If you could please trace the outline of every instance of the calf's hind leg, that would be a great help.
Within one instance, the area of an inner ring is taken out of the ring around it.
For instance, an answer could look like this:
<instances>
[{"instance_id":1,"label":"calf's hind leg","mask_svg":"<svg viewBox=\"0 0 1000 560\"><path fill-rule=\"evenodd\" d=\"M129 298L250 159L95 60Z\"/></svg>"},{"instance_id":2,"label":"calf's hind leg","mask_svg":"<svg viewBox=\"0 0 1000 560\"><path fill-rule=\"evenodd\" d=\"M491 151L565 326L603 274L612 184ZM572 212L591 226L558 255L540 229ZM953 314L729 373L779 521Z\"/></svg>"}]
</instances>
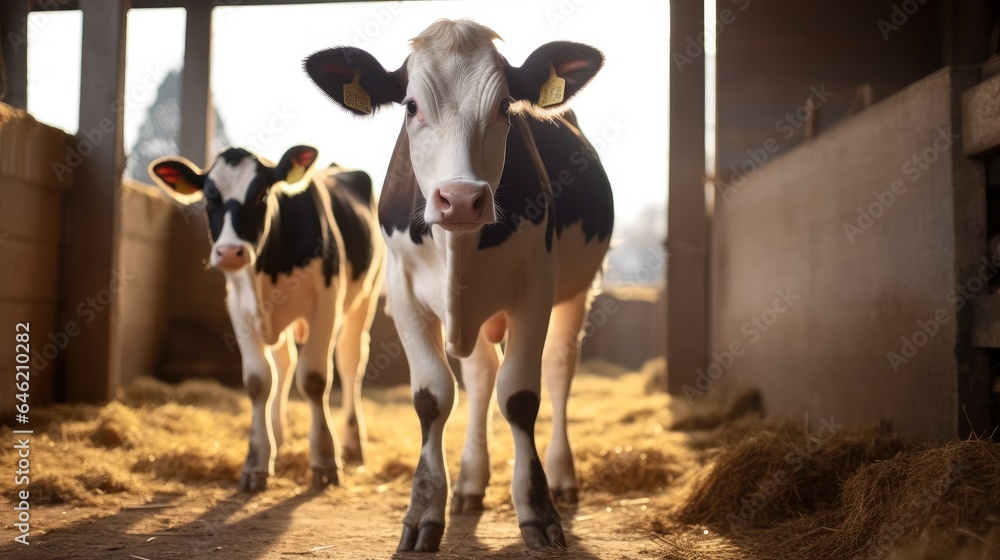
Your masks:
<instances>
[{"instance_id":1,"label":"calf's hind leg","mask_svg":"<svg viewBox=\"0 0 1000 560\"><path fill-rule=\"evenodd\" d=\"M366 431L361 399L362 384L370 353L370 329L378 303L377 294L373 294L358 303L356 307L347 314L337 344L335 359L343 393L342 398L343 408L346 419L346 428L341 441L344 461L350 463L363 463L366 443Z\"/></svg>"},{"instance_id":2,"label":"calf's hind leg","mask_svg":"<svg viewBox=\"0 0 1000 560\"><path fill-rule=\"evenodd\" d=\"M582 327L587 315L588 305L588 291L584 290L572 298L555 306L552 312L542 360L542 375L552 403L552 435L546 458L546 470L548 485L556 502L575 504L578 498L578 489L573 457L567 433L567 406L572 380L579 363L579 351L582 335Z\"/></svg>"},{"instance_id":3,"label":"calf's hind leg","mask_svg":"<svg viewBox=\"0 0 1000 560\"><path fill-rule=\"evenodd\" d=\"M469 403L469 420L461 462L460 473L453 494L451 508L451 514L475 513L482 511L485 492L489 479L489 462L488 445L493 407L494 388L500 360L500 354L497 345L491 342L484 332L480 332L475 349L470 356L461 360L462 377Z\"/></svg>"},{"instance_id":4,"label":"calf's hind leg","mask_svg":"<svg viewBox=\"0 0 1000 560\"><path fill-rule=\"evenodd\" d=\"M271 422L276 448L280 448L284 440L284 436L287 429L287 403L291 381L294 376L298 355L292 330L288 329L280 335L278 343L270 349L271 356L277 376L277 389L271 405Z\"/></svg>"},{"instance_id":5,"label":"calf's hind leg","mask_svg":"<svg viewBox=\"0 0 1000 560\"><path fill-rule=\"evenodd\" d=\"M330 484L339 485L342 473L342 467L336 433L333 426L332 417L329 400L332 384L333 367L331 354L336 321L334 316L316 318L310 322L310 336L301 353L296 373L297 388L307 400L311 410L311 423L309 435L310 453L310 466L313 472L313 487L323 488Z\"/></svg>"}]
</instances>

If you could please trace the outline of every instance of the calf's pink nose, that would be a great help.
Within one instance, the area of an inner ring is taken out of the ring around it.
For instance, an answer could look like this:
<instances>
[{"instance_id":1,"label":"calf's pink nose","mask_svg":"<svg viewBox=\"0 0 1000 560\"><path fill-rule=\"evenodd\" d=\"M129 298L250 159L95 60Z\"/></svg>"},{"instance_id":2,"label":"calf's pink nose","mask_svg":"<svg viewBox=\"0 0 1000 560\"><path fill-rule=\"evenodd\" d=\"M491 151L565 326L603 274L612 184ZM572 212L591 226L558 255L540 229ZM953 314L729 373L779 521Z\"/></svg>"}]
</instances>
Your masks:
<instances>
[{"instance_id":1,"label":"calf's pink nose","mask_svg":"<svg viewBox=\"0 0 1000 560\"><path fill-rule=\"evenodd\" d=\"M440 212L442 224L478 224L484 222L486 211L490 206L491 193L488 188L460 183L453 183L442 186L437 192L432 202L434 209Z\"/></svg>"},{"instance_id":2,"label":"calf's pink nose","mask_svg":"<svg viewBox=\"0 0 1000 560\"><path fill-rule=\"evenodd\" d=\"M216 254L215 263L215 267L225 270L237 270L248 264L249 260L247 252L243 246L239 245L221 245L214 248Z\"/></svg>"}]
</instances>

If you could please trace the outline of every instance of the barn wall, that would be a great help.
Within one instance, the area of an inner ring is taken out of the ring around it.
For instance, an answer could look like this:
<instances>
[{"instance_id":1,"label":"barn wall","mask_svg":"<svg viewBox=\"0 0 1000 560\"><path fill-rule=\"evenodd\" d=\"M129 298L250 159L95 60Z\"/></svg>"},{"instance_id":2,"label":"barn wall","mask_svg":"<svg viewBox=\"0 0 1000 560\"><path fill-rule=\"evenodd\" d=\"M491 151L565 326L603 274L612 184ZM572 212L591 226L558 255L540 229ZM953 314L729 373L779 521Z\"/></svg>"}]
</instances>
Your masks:
<instances>
[{"instance_id":1,"label":"barn wall","mask_svg":"<svg viewBox=\"0 0 1000 560\"><path fill-rule=\"evenodd\" d=\"M975 82L975 70L947 68L934 73L763 166L740 187L724 191L716 200L713 240L712 367L688 393L696 401L700 390L720 379L761 386L770 412L807 415L815 422L832 418L839 424L888 420L904 435L944 441L967 432L966 417L978 430L989 426L987 365L982 354L971 349L971 295L988 291L976 277L986 253L985 177L982 162L965 158L961 144L960 93ZM958 285L969 285L969 297L953 292Z\"/></svg>"},{"instance_id":2,"label":"barn wall","mask_svg":"<svg viewBox=\"0 0 1000 560\"><path fill-rule=\"evenodd\" d=\"M121 250L121 276L124 287L121 291L120 319L122 326L122 382L124 386L136 377L155 374L162 356L163 342L170 315L167 296L169 280L169 255L173 218L173 210L170 203L159 196L153 188L136 182L123 184Z\"/></svg>"},{"instance_id":3,"label":"barn wall","mask_svg":"<svg viewBox=\"0 0 1000 560\"><path fill-rule=\"evenodd\" d=\"M62 131L39 123L25 112L0 103L0 327L4 334L0 349L0 365L10 377L4 379L5 388L0 393L0 420L9 420L14 413L15 397L7 384L14 382L15 346L15 324L25 322L30 323L30 350L32 369L30 379L30 406L49 402L54 396L56 363L62 351L70 341L62 325L57 328L58 289L58 269L62 245L61 232L62 196L72 175L57 176L49 163L61 160L68 137ZM60 340L62 348L57 347L53 337Z\"/></svg>"},{"instance_id":4,"label":"barn wall","mask_svg":"<svg viewBox=\"0 0 1000 560\"><path fill-rule=\"evenodd\" d=\"M718 0L721 29L718 38L718 175L723 182L741 184L745 175L754 173L761 164L795 147L805 139L805 103L812 96L818 110L821 129L841 118L861 101L855 97L859 87L867 83L874 101L882 99L945 65L978 64L988 55L987 46L1000 6L992 0L964 0L956 3L943 0L814 0L807 2L784 0L765 2L742 0ZM814 90L825 93L814 98Z\"/></svg>"}]
</instances>

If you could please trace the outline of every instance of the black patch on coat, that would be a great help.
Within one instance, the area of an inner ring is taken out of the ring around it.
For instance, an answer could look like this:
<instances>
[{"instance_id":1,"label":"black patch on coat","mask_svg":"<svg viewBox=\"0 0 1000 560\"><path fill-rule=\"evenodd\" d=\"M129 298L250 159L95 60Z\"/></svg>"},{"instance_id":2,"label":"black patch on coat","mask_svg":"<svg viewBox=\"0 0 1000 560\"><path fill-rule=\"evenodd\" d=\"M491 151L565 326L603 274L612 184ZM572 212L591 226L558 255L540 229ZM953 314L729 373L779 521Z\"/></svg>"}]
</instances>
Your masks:
<instances>
[{"instance_id":1,"label":"black patch on coat","mask_svg":"<svg viewBox=\"0 0 1000 560\"><path fill-rule=\"evenodd\" d=\"M422 441L422 446L427 444L432 423L440 416L440 412L437 399L427 388L422 388L414 394L413 403L421 425Z\"/></svg>"},{"instance_id":2,"label":"black patch on coat","mask_svg":"<svg viewBox=\"0 0 1000 560\"><path fill-rule=\"evenodd\" d=\"M246 390L251 402L257 402L262 398L267 398L263 393L262 383L259 377L252 375L247 378L246 385Z\"/></svg>"},{"instance_id":3,"label":"black patch on coat","mask_svg":"<svg viewBox=\"0 0 1000 560\"><path fill-rule=\"evenodd\" d=\"M252 153L243 148L229 147L220 153L219 155L224 161L226 165L232 166L236 166L244 159L248 157L255 157Z\"/></svg>"},{"instance_id":4,"label":"black patch on coat","mask_svg":"<svg viewBox=\"0 0 1000 560\"><path fill-rule=\"evenodd\" d=\"M587 243L595 237L602 242L611 235L614 222L614 204L609 180L594 148L576 127L567 118L558 118L551 122L543 122L528 118L531 131L541 159L544 163L555 202L556 234L561 235L564 229L580 221Z\"/></svg>"},{"instance_id":5,"label":"black patch on coat","mask_svg":"<svg viewBox=\"0 0 1000 560\"><path fill-rule=\"evenodd\" d=\"M347 171L336 173L334 177L344 191L353 195L358 202L367 205L372 205L373 197L373 193L371 177L364 171L357 170L355 171Z\"/></svg>"},{"instance_id":6,"label":"black patch on coat","mask_svg":"<svg viewBox=\"0 0 1000 560\"><path fill-rule=\"evenodd\" d=\"M366 173L359 171L338 174L327 178L326 182L335 221L340 232L344 247L344 254L351 266L351 279L356 280L364 275L369 269L373 260L373 252L372 233L367 222L358 213L355 204L362 204L374 212L374 200L371 193L371 181ZM367 189L367 198L362 197Z\"/></svg>"},{"instance_id":7,"label":"black patch on coat","mask_svg":"<svg viewBox=\"0 0 1000 560\"><path fill-rule=\"evenodd\" d=\"M267 236L258 252L257 271L270 275L275 283L279 274L290 275L294 268L303 267L316 258L323 258L323 272L326 286L330 286L332 279L339 271L339 252L331 226L326 219L323 200L315 183L311 180L307 187L298 193L290 194L283 191L277 192L274 197L276 206L270 209L270 224Z\"/></svg>"},{"instance_id":8,"label":"black patch on coat","mask_svg":"<svg viewBox=\"0 0 1000 560\"><path fill-rule=\"evenodd\" d=\"M327 377L315 371L311 371L306 373L305 377L302 384L302 389L304 396L314 403L321 404L323 401L327 383L326 384ZM326 423L324 421L321 427L323 432L327 431Z\"/></svg>"},{"instance_id":9,"label":"black patch on coat","mask_svg":"<svg viewBox=\"0 0 1000 560\"><path fill-rule=\"evenodd\" d=\"M412 241L416 244L422 244L424 235L430 235L430 230L423 221L423 214L425 202L413 172L408 139L404 123L397 140L389 165L378 204L379 222L388 237L395 231L409 232Z\"/></svg>"},{"instance_id":10,"label":"black patch on coat","mask_svg":"<svg viewBox=\"0 0 1000 560\"><path fill-rule=\"evenodd\" d=\"M552 509L547 479L541 464L537 457L533 457L530 461L529 466L529 486L527 496L529 504L533 511L541 513Z\"/></svg>"},{"instance_id":11,"label":"black patch on coat","mask_svg":"<svg viewBox=\"0 0 1000 560\"><path fill-rule=\"evenodd\" d=\"M527 390L522 390L515 393L508 398L506 405L506 416L510 424L530 436L533 442L534 434L534 428L539 408L539 397L537 393Z\"/></svg>"},{"instance_id":12,"label":"black patch on coat","mask_svg":"<svg viewBox=\"0 0 1000 560\"><path fill-rule=\"evenodd\" d=\"M545 219L551 206L552 195L547 186L548 182L541 162L525 118L518 115L511 115L511 125L506 144L506 154L503 172L495 196L495 204L499 210L497 223L482 227L478 248L483 249L499 245L516 232L521 220L526 219L534 224L539 224Z\"/></svg>"},{"instance_id":13,"label":"black patch on coat","mask_svg":"<svg viewBox=\"0 0 1000 560\"><path fill-rule=\"evenodd\" d=\"M244 472L252 472L260 470L261 465L258 460L258 454L252 438L251 439L248 448L247 457L243 469Z\"/></svg>"}]
</instances>

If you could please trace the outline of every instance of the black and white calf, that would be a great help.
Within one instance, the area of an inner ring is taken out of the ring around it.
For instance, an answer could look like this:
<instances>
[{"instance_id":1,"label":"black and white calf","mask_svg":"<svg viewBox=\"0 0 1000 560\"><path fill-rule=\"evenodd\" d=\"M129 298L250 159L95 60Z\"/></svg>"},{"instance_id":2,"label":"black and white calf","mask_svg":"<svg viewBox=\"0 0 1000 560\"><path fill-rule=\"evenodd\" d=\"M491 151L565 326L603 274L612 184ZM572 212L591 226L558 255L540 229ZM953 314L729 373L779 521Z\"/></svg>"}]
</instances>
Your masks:
<instances>
[{"instance_id":1,"label":"black and white calf","mask_svg":"<svg viewBox=\"0 0 1000 560\"><path fill-rule=\"evenodd\" d=\"M575 502L577 483L566 428L566 404L578 359L578 345L595 278L608 248L613 221L613 203L608 179L593 150L562 105L599 72L604 56L591 46L559 41L540 46L519 68L513 67L494 48L495 32L474 22L441 20L412 40L412 52L400 69L390 72L365 51L344 47L318 52L307 59L304 67L314 82L335 101L358 115L394 102L404 105L406 113L380 199L379 215L389 251L387 275L391 314L400 333L410 367L414 405L422 427L423 443L399 550L435 551L441 542L449 484L442 443L442 431L455 402L456 384L445 353L461 358L462 375L470 403L470 421L451 510L456 514L480 510L490 474L486 441L494 386L502 413L512 428L516 450L512 494L523 538L530 548L566 545L552 496ZM553 402L553 435L544 472L535 446L534 431L543 377ZM498 344L506 336L504 356Z\"/></svg>"},{"instance_id":2,"label":"black and white calf","mask_svg":"<svg viewBox=\"0 0 1000 560\"><path fill-rule=\"evenodd\" d=\"M226 302L242 359L244 386L251 400L253 412L248 455L241 476L240 489L254 491L264 489L284 434L285 412L292 373L311 407L310 458L314 485L339 484L342 461L329 405L333 369L331 360L335 346L347 423L343 449L346 459L361 459L366 432L360 403L360 382L367 364L370 328L379 295L385 249L379 233L370 176L361 171L347 171L334 167L315 171L316 148L300 145L287 151L276 166L239 147L223 150L206 173L181 158L162 158L150 164L150 173L164 190L183 205L205 204L212 242L209 264L225 273L227 291Z\"/></svg>"}]
</instances>

